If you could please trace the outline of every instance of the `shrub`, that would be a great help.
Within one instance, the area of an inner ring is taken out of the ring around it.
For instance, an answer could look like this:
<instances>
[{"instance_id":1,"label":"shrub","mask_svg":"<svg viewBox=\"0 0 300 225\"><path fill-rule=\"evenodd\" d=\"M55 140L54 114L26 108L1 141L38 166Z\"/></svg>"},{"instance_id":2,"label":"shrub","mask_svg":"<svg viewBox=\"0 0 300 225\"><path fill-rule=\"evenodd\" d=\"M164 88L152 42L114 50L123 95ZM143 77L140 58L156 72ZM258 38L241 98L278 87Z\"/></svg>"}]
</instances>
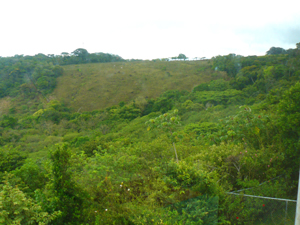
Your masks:
<instances>
[{"instance_id":1,"label":"shrub","mask_svg":"<svg viewBox=\"0 0 300 225\"><path fill-rule=\"evenodd\" d=\"M37 202L36 202L31 198L25 195L18 187L14 187L11 185L6 177L4 184L0 186L0 200L1 198L0 205L0 223L3 224L47 224L52 221L60 215L59 211L54 212L51 214L43 211L41 205Z\"/></svg>"}]
</instances>

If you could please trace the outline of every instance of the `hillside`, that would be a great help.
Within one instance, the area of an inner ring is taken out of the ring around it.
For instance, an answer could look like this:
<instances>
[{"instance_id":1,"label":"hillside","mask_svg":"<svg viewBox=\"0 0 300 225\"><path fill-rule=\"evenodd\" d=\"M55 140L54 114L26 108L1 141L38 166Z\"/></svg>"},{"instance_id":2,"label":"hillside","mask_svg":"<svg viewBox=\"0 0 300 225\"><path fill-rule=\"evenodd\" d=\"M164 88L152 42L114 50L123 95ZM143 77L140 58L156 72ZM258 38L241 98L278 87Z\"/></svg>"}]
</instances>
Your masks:
<instances>
[{"instance_id":1,"label":"hillside","mask_svg":"<svg viewBox=\"0 0 300 225\"><path fill-rule=\"evenodd\" d=\"M209 61L179 61L173 62L155 61L92 63L64 65L52 63L53 58L35 58L17 57L0 59L0 111L0 224L43 222L47 224L88 224L153 225L164 224L171 225L194 224L275 224L293 224L295 204L289 202L287 212L285 202L267 199L250 198L245 195L290 199L296 199L300 156L300 49L296 48L287 53L245 57L232 54L214 57ZM78 56L73 56L68 64L80 62Z\"/></svg>"},{"instance_id":2,"label":"hillside","mask_svg":"<svg viewBox=\"0 0 300 225\"><path fill-rule=\"evenodd\" d=\"M65 102L76 111L80 109L80 111L90 111L98 109L103 109L117 104L122 101L127 102L136 100L156 98L164 92L168 90L184 90L191 91L197 85L204 82L208 82L213 79L226 78L225 72L214 72L211 68L211 63L208 61L184 61L162 62L142 61L140 62L126 62L89 64L71 65L63 66L64 70L63 75L58 78L57 86L52 94L55 98Z\"/></svg>"}]
</instances>

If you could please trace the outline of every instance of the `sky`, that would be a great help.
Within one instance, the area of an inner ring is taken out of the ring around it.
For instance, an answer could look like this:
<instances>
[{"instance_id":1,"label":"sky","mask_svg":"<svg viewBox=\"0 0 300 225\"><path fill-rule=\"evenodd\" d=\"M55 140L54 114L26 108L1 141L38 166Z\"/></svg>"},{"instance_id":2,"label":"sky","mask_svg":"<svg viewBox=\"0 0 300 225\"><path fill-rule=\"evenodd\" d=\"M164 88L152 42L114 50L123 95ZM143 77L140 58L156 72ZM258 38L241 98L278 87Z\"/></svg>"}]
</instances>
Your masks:
<instances>
[{"instance_id":1,"label":"sky","mask_svg":"<svg viewBox=\"0 0 300 225\"><path fill-rule=\"evenodd\" d=\"M40 53L60 55L63 51L70 53L78 48L85 48L89 53L100 52L115 54L127 59L144 59L165 58L177 56L181 53L185 54L188 58L201 57L210 58L214 56L232 53L243 55L264 55L272 46L287 49L296 47L296 43L300 42L300 4L293 0L278 1L260 0L243 1L225 0L212 0L208 1L194 0L143 0L84 0L79 1L73 0L45 0L41 1L25 0L18 1L12 0L0 0L0 56L4 57L18 54L33 55Z\"/></svg>"}]
</instances>

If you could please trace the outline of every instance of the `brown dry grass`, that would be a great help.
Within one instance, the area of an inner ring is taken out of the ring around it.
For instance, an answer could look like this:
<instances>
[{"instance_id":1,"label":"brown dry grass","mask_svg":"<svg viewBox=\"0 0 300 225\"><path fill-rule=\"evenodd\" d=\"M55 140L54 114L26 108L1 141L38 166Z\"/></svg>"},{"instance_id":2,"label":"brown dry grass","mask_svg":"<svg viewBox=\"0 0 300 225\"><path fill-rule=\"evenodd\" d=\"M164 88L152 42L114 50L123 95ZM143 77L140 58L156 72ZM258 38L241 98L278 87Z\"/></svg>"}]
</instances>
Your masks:
<instances>
[{"instance_id":1,"label":"brown dry grass","mask_svg":"<svg viewBox=\"0 0 300 225\"><path fill-rule=\"evenodd\" d=\"M128 102L140 98L156 98L162 93L168 90L186 90L191 91L194 86L203 82L207 82L214 78L210 75L214 72L215 78L224 75L219 72L215 72L210 69L210 61L188 61L156 62L144 61L142 62L129 62L69 65L64 67L64 75L58 79L58 84L52 96L58 99L63 100L71 106L76 111L80 109L80 111L89 111L97 109L102 109L117 104L121 101Z\"/></svg>"}]
</instances>

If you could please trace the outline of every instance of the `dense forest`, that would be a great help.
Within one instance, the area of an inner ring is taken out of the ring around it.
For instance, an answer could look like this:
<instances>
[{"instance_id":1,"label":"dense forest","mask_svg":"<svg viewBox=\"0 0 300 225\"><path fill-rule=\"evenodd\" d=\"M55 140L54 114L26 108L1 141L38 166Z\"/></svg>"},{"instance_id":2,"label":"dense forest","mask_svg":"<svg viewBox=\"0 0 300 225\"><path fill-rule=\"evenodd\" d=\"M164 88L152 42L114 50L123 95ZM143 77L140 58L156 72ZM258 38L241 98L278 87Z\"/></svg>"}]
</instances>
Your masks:
<instances>
[{"instance_id":1,"label":"dense forest","mask_svg":"<svg viewBox=\"0 0 300 225\"><path fill-rule=\"evenodd\" d=\"M0 224L171 224L293 224L295 207L282 214L280 203L264 199L250 199L243 195L250 195L289 199L296 199L297 193L300 156L300 42L295 49L285 50L274 46L263 56L243 56L232 54L214 57L209 60L187 61L179 61L155 60L151 61L135 60L124 60L120 56L104 53L89 53L84 49L78 49L71 53L63 53L59 56L38 54L34 56L17 55L0 59ZM79 102L80 98L66 88L64 95L57 94L67 83L78 82L77 90L88 85L83 79L93 79L90 83L96 83L98 78L106 92L98 92L90 86L91 95ZM118 98L113 97L123 90L122 83L133 89L124 90ZM98 105L93 96L96 92L103 104ZM93 106L82 109L84 104ZM113 105L110 99L115 99Z\"/></svg>"}]
</instances>

